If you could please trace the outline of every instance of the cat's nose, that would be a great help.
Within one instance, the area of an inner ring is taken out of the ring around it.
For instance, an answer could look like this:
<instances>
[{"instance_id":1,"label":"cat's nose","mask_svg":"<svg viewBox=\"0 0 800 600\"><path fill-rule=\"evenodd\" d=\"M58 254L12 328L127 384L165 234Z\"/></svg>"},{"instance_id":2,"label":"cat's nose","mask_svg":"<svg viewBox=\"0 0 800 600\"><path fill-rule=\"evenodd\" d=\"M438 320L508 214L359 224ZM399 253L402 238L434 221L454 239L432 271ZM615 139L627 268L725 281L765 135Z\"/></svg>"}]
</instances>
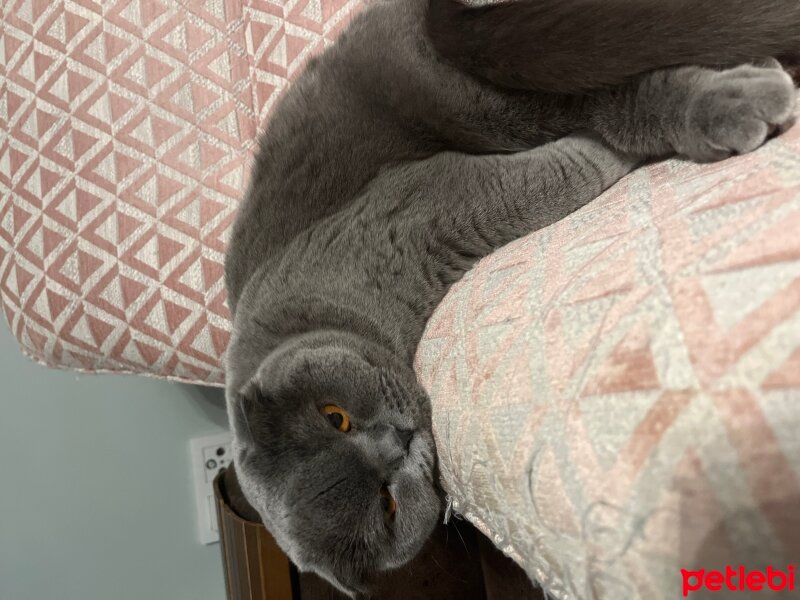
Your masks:
<instances>
[{"instance_id":1,"label":"cat's nose","mask_svg":"<svg viewBox=\"0 0 800 600\"><path fill-rule=\"evenodd\" d=\"M395 432L399 440L401 445L406 452L408 452L409 446L414 435L414 431L405 429L395 429Z\"/></svg>"},{"instance_id":2,"label":"cat's nose","mask_svg":"<svg viewBox=\"0 0 800 600\"><path fill-rule=\"evenodd\" d=\"M409 430L403 430L387 425L381 425L373 428L372 435L375 445L375 449L381 463L388 471L392 472L402 466L408 451L408 446L413 436L413 431Z\"/></svg>"}]
</instances>

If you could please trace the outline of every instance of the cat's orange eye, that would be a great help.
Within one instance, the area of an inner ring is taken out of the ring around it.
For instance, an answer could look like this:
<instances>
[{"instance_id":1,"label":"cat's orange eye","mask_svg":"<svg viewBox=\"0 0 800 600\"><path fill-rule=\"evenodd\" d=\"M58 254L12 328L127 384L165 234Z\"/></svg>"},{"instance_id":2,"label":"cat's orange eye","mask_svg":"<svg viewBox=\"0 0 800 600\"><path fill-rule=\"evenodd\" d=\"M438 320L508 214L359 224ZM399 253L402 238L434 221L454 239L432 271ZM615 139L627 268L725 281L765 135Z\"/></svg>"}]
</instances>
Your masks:
<instances>
[{"instance_id":1,"label":"cat's orange eye","mask_svg":"<svg viewBox=\"0 0 800 600\"><path fill-rule=\"evenodd\" d=\"M336 405L328 404L322 408L321 412L336 429L343 432L348 432L351 428L350 419L348 413L342 408Z\"/></svg>"},{"instance_id":2,"label":"cat's orange eye","mask_svg":"<svg viewBox=\"0 0 800 600\"><path fill-rule=\"evenodd\" d=\"M395 500L389 491L387 486L384 484L380 490L380 496L381 506L386 517L390 520L394 518L397 506Z\"/></svg>"}]
</instances>

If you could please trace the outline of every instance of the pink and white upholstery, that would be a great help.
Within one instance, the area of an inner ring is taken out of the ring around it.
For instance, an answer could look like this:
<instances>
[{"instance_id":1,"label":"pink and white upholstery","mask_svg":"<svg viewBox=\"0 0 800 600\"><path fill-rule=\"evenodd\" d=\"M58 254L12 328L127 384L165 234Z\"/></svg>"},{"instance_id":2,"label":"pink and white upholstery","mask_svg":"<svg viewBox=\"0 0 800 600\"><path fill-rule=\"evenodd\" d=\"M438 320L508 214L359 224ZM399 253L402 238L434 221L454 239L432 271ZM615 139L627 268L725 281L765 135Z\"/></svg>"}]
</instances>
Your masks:
<instances>
[{"instance_id":1,"label":"pink and white upholstery","mask_svg":"<svg viewBox=\"0 0 800 600\"><path fill-rule=\"evenodd\" d=\"M452 289L428 325L416 362L418 374L432 396L436 439L445 486L459 510L521 564L554 598L679 598L682 594L680 569L785 566L800 560L800 211L800 126L751 155L704 167L674 160L635 172L595 202L556 225L515 242L485 260Z\"/></svg>"},{"instance_id":2,"label":"pink and white upholstery","mask_svg":"<svg viewBox=\"0 0 800 600\"><path fill-rule=\"evenodd\" d=\"M674 598L680 593L680 568L741 562L782 565L800 558L800 242L800 127L751 155L704 167L675 160L637 171L592 204L558 224L509 245L481 263L451 291L430 322L417 356L417 370L432 398L443 480L456 512L473 521L555 598ZM361 4L361 0L108 0L9 0L0 7L0 295L6 320L25 354L47 366L93 371L131 372L210 385L223 383L222 359L230 329L221 268L226 237L247 178L254 141L282 90L310 56L328 44Z\"/></svg>"},{"instance_id":3,"label":"pink and white upholstery","mask_svg":"<svg viewBox=\"0 0 800 600\"><path fill-rule=\"evenodd\" d=\"M230 328L224 292L222 262L226 237L245 184L256 137L283 89L310 56L328 44L361 4L359 0L252 1L220 0L177 2L169 0L13 0L2 3L0 29L0 279L5 315L26 354L45 365L93 371L131 372L219 385L224 377L220 364Z\"/></svg>"}]
</instances>

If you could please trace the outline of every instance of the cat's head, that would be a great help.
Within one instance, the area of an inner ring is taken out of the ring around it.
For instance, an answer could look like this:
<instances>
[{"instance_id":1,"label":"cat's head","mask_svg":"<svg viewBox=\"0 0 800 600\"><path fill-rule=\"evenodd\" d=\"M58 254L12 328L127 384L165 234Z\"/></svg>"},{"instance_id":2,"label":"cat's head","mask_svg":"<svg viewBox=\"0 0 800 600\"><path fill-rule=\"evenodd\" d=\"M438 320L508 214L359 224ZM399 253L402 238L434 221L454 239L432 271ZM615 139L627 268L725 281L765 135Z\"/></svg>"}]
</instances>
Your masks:
<instances>
[{"instance_id":1,"label":"cat's head","mask_svg":"<svg viewBox=\"0 0 800 600\"><path fill-rule=\"evenodd\" d=\"M435 475L435 449L431 431L429 402L411 370L398 362L375 354L373 349L341 336L303 335L272 350L243 387L228 392L229 411L235 436L234 447L237 474L244 494L282 548L301 570L315 572L349 594L367 591L373 576L403 565L416 555L436 524L442 506Z\"/></svg>"}]
</instances>

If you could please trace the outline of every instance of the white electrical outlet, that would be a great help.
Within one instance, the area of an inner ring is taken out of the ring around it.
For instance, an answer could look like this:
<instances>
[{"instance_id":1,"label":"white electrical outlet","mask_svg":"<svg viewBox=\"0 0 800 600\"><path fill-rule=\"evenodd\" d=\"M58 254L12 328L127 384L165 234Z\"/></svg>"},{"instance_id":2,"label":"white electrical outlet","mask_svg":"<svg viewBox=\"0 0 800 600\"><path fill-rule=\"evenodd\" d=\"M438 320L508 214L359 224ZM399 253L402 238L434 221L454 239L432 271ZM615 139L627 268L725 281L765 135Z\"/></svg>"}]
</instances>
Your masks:
<instances>
[{"instance_id":1,"label":"white electrical outlet","mask_svg":"<svg viewBox=\"0 0 800 600\"><path fill-rule=\"evenodd\" d=\"M199 541L204 544L211 544L219 541L219 535L213 485L213 480L222 469L231 465L233 460L232 451L232 435L229 431L218 434L190 440L191 460L195 486L195 494L197 514L197 528Z\"/></svg>"}]
</instances>

